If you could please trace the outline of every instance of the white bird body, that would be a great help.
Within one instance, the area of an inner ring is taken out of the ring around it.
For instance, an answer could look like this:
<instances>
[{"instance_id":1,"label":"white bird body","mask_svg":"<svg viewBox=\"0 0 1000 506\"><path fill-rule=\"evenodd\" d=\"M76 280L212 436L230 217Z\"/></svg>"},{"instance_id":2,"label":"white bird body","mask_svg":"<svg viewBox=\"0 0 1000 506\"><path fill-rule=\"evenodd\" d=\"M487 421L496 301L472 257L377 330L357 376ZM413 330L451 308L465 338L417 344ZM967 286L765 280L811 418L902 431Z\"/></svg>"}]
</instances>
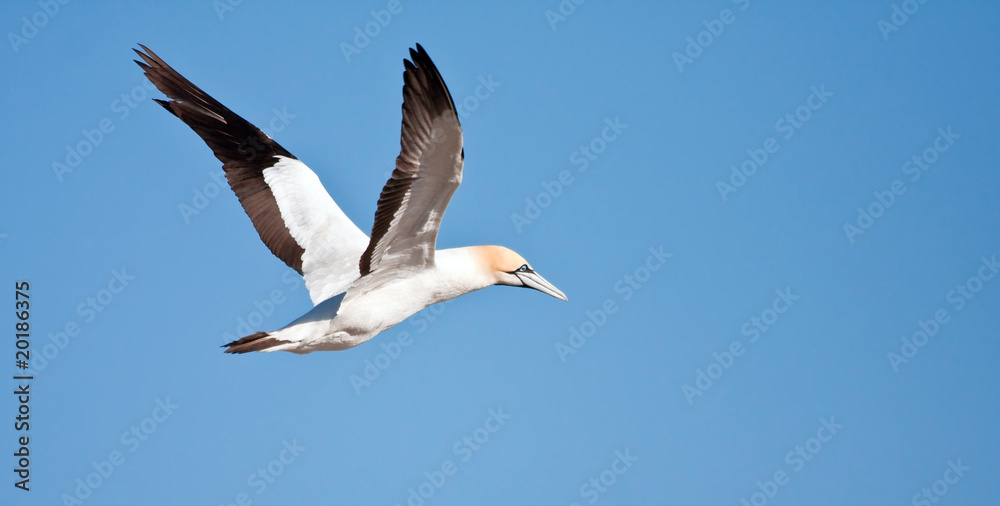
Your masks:
<instances>
[{"instance_id":1,"label":"white bird body","mask_svg":"<svg viewBox=\"0 0 1000 506\"><path fill-rule=\"evenodd\" d=\"M487 275L470 277L469 272L482 272L475 248L437 249L437 257L441 262L404 278L397 279L366 292L363 284L357 287L358 293L351 298L351 291L341 294L319 304L310 311L281 330L268 333L271 337L288 342L265 351L290 351L296 353L308 353L314 351L338 351L356 346L399 323L428 306L495 284L496 280Z\"/></svg>"},{"instance_id":2,"label":"white bird body","mask_svg":"<svg viewBox=\"0 0 1000 506\"><path fill-rule=\"evenodd\" d=\"M565 295L532 270L520 255L502 246L481 246L436 250L436 237L447 204L461 182L464 159L462 131L453 100L434 64L420 45L409 53L413 61L404 60L403 117L400 155L379 199L370 239L345 214L326 191L315 173L272 139L185 79L145 46L139 54L147 76L171 101L156 101L198 133L222 162L226 177L265 244L279 258L302 275L315 308L278 331L255 333L225 345L229 353L260 351L287 351L300 354L347 349L361 344L426 307L492 285L526 286L566 301Z\"/></svg>"}]
</instances>

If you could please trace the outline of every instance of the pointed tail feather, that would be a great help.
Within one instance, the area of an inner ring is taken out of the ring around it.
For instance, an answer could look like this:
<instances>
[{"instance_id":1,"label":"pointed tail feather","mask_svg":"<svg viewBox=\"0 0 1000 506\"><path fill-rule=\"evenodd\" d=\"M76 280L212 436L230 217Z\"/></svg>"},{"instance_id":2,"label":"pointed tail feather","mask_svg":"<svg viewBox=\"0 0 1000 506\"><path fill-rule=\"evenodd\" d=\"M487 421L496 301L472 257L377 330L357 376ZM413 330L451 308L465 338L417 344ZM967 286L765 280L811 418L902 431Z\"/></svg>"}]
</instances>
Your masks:
<instances>
[{"instance_id":1,"label":"pointed tail feather","mask_svg":"<svg viewBox=\"0 0 1000 506\"><path fill-rule=\"evenodd\" d=\"M225 351L225 353L239 354L260 351L268 351L272 348L285 344L290 344L290 341L280 340L269 336L268 332L259 332L244 337L223 346L228 347Z\"/></svg>"}]
</instances>

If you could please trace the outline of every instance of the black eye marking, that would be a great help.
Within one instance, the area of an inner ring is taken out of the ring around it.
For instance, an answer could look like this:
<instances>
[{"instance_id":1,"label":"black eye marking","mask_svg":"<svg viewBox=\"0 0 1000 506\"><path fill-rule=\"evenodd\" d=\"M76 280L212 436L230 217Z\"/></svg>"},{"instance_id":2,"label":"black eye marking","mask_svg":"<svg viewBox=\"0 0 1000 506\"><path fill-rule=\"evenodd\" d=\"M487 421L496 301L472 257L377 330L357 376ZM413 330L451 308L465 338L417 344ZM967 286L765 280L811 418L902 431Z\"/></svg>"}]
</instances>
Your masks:
<instances>
[{"instance_id":1,"label":"black eye marking","mask_svg":"<svg viewBox=\"0 0 1000 506\"><path fill-rule=\"evenodd\" d=\"M533 273L534 271L525 264L513 271L509 271L508 274L529 273Z\"/></svg>"},{"instance_id":2,"label":"black eye marking","mask_svg":"<svg viewBox=\"0 0 1000 506\"><path fill-rule=\"evenodd\" d=\"M515 271L513 272L516 273L525 273L534 272L525 264L524 264Z\"/></svg>"}]
</instances>

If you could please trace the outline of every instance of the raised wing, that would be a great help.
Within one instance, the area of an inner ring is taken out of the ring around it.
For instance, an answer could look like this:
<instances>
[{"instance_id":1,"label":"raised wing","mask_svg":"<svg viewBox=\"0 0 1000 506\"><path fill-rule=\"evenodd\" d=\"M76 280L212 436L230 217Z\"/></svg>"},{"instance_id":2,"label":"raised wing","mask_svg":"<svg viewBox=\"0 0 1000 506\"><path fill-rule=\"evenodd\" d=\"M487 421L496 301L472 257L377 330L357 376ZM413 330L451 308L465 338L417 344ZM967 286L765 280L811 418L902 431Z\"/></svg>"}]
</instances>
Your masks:
<instances>
[{"instance_id":1,"label":"raised wing","mask_svg":"<svg viewBox=\"0 0 1000 506\"><path fill-rule=\"evenodd\" d=\"M143 61L136 61L150 81L171 100L155 100L162 106L186 123L203 139L223 165L226 178L263 241L275 256L303 275L313 303L317 304L344 291L359 277L358 260L369 239L343 212L326 191L314 172L259 129L224 106L183 77L145 46L139 45L145 53L135 50Z\"/></svg>"},{"instance_id":2,"label":"raised wing","mask_svg":"<svg viewBox=\"0 0 1000 506\"><path fill-rule=\"evenodd\" d=\"M464 157L462 131L452 98L440 74L420 44L409 52L412 61L404 60L403 116L401 138L401 152L396 161L396 167L383 189L379 199L370 243L361 258L359 267L362 277L381 272L396 276L401 271L416 271L433 264L436 239L441 220L449 201L461 182Z\"/></svg>"}]
</instances>

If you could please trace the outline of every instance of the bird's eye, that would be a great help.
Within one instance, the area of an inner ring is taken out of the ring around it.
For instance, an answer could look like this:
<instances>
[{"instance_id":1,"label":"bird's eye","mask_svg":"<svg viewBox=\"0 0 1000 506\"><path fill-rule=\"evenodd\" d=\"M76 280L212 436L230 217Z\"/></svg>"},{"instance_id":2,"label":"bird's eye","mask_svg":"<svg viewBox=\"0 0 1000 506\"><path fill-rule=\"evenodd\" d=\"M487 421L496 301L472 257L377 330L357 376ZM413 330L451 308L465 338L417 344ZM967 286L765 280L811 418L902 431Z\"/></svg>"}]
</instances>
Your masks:
<instances>
[{"instance_id":1,"label":"bird's eye","mask_svg":"<svg viewBox=\"0 0 1000 506\"><path fill-rule=\"evenodd\" d=\"M517 272L528 272L529 269L527 265L522 265L519 269L518 267Z\"/></svg>"}]
</instances>

